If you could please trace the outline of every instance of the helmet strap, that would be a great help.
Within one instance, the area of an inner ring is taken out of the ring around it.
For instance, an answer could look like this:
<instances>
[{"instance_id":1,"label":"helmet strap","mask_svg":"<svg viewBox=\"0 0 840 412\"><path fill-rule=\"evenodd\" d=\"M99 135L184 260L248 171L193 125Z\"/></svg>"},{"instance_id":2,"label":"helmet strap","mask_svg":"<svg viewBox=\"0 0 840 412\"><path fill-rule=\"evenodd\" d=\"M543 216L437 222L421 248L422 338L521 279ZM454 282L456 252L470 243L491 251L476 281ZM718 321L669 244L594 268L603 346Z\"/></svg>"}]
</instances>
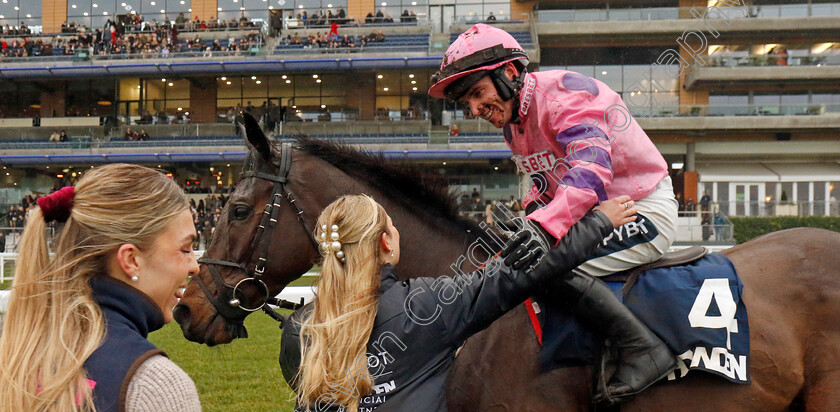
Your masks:
<instances>
[{"instance_id":1,"label":"helmet strap","mask_svg":"<svg viewBox=\"0 0 840 412\"><path fill-rule=\"evenodd\" d=\"M505 75L506 65L502 65L491 72L490 76L499 96L503 101L507 101L513 98L516 84Z\"/></svg>"},{"instance_id":2,"label":"helmet strap","mask_svg":"<svg viewBox=\"0 0 840 412\"><path fill-rule=\"evenodd\" d=\"M502 65L491 72L490 76L493 83L500 98L504 101L515 99L513 107L514 107L514 113L512 113L511 122L518 123L520 119L518 107L519 107L519 94L521 90L524 76L527 71L523 68L520 74L512 79L510 79L506 76L505 71L507 65Z\"/></svg>"}]
</instances>

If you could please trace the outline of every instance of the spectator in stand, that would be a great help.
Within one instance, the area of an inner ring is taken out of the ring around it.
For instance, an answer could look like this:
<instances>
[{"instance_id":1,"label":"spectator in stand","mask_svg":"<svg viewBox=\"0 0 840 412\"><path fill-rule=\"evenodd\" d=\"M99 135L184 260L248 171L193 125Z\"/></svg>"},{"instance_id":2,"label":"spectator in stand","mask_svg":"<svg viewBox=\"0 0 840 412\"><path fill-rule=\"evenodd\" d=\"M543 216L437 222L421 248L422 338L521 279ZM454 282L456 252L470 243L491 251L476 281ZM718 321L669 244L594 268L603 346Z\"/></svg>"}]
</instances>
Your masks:
<instances>
[{"instance_id":1,"label":"spectator in stand","mask_svg":"<svg viewBox=\"0 0 840 412\"><path fill-rule=\"evenodd\" d=\"M702 238L704 242L709 240L713 231L713 229L711 225L712 221L710 214L704 213L701 218L701 226Z\"/></svg>"},{"instance_id":2,"label":"spectator in stand","mask_svg":"<svg viewBox=\"0 0 840 412\"><path fill-rule=\"evenodd\" d=\"M337 30L338 32L338 24L334 22L333 21L329 34L328 39L331 43L338 40L338 35Z\"/></svg>"},{"instance_id":3,"label":"spectator in stand","mask_svg":"<svg viewBox=\"0 0 840 412\"><path fill-rule=\"evenodd\" d=\"M787 64L787 56L788 56L786 48L782 47L781 46L774 54L779 57L776 61L776 65L786 66Z\"/></svg>"},{"instance_id":4,"label":"spectator in stand","mask_svg":"<svg viewBox=\"0 0 840 412\"><path fill-rule=\"evenodd\" d=\"M400 18L400 22L402 23L405 23L410 21L410 15L407 9L401 14Z\"/></svg>"},{"instance_id":5,"label":"spectator in stand","mask_svg":"<svg viewBox=\"0 0 840 412\"><path fill-rule=\"evenodd\" d=\"M379 9L376 14L376 17L374 21L376 23L382 23L384 19L384 15L381 9Z\"/></svg>"},{"instance_id":6,"label":"spectator in stand","mask_svg":"<svg viewBox=\"0 0 840 412\"><path fill-rule=\"evenodd\" d=\"M244 12L242 12L239 21L239 26L242 27L246 27L250 26L250 23L248 18L246 17Z\"/></svg>"},{"instance_id":7,"label":"spectator in stand","mask_svg":"<svg viewBox=\"0 0 840 412\"><path fill-rule=\"evenodd\" d=\"M57 130L50 135L49 142L59 142L59 134Z\"/></svg>"},{"instance_id":8,"label":"spectator in stand","mask_svg":"<svg viewBox=\"0 0 840 412\"><path fill-rule=\"evenodd\" d=\"M59 135L59 141L61 142L65 142L69 141L69 138L65 130L61 130L60 134Z\"/></svg>"},{"instance_id":9,"label":"spectator in stand","mask_svg":"<svg viewBox=\"0 0 840 412\"><path fill-rule=\"evenodd\" d=\"M338 23L341 24L346 24L346 13L342 6L339 6L339 9L337 13Z\"/></svg>"},{"instance_id":10,"label":"spectator in stand","mask_svg":"<svg viewBox=\"0 0 840 412\"><path fill-rule=\"evenodd\" d=\"M294 16L292 12L289 12L288 16L284 19L283 26L283 30L287 30L291 27L291 23L295 20Z\"/></svg>"},{"instance_id":11,"label":"spectator in stand","mask_svg":"<svg viewBox=\"0 0 840 412\"><path fill-rule=\"evenodd\" d=\"M715 231L716 240L721 241L728 240L728 228L725 220L720 211L716 211L713 222Z\"/></svg>"},{"instance_id":12,"label":"spectator in stand","mask_svg":"<svg viewBox=\"0 0 840 412\"><path fill-rule=\"evenodd\" d=\"M125 133L124 136L124 140L128 141L132 141L137 140L136 137L135 133L129 128L127 128Z\"/></svg>"},{"instance_id":13,"label":"spectator in stand","mask_svg":"<svg viewBox=\"0 0 840 412\"><path fill-rule=\"evenodd\" d=\"M704 192L700 200L700 205L702 213L703 212L708 212L709 210L711 199L707 191L704 191Z\"/></svg>"},{"instance_id":14,"label":"spectator in stand","mask_svg":"<svg viewBox=\"0 0 840 412\"><path fill-rule=\"evenodd\" d=\"M375 18L373 12L369 12L366 16L365 19L365 23L368 24L373 23L375 22Z\"/></svg>"},{"instance_id":15,"label":"spectator in stand","mask_svg":"<svg viewBox=\"0 0 840 412\"><path fill-rule=\"evenodd\" d=\"M8 214L9 223L10 227L14 228L21 227L23 226L19 220L18 215L17 208L14 206L10 206Z\"/></svg>"},{"instance_id":16,"label":"spectator in stand","mask_svg":"<svg viewBox=\"0 0 840 412\"><path fill-rule=\"evenodd\" d=\"M204 240L204 247L206 248L211 238L212 231L211 224L212 220L207 219L207 216L203 221L203 223L201 231L201 236Z\"/></svg>"},{"instance_id":17,"label":"spectator in stand","mask_svg":"<svg viewBox=\"0 0 840 412\"><path fill-rule=\"evenodd\" d=\"M496 17L493 14L493 12L490 12L488 17L487 18L487 22L494 22L496 21Z\"/></svg>"},{"instance_id":18,"label":"spectator in stand","mask_svg":"<svg viewBox=\"0 0 840 412\"><path fill-rule=\"evenodd\" d=\"M384 19L383 20L384 23L394 23L394 21L390 14L386 14Z\"/></svg>"},{"instance_id":19,"label":"spectator in stand","mask_svg":"<svg viewBox=\"0 0 840 412\"><path fill-rule=\"evenodd\" d=\"M187 20L182 11L175 20L176 27L180 30L183 30L185 24Z\"/></svg>"},{"instance_id":20,"label":"spectator in stand","mask_svg":"<svg viewBox=\"0 0 840 412\"><path fill-rule=\"evenodd\" d=\"M141 129L141 131L138 136L138 140L143 141L144 141L148 140L149 136L145 130L143 129Z\"/></svg>"}]
</instances>

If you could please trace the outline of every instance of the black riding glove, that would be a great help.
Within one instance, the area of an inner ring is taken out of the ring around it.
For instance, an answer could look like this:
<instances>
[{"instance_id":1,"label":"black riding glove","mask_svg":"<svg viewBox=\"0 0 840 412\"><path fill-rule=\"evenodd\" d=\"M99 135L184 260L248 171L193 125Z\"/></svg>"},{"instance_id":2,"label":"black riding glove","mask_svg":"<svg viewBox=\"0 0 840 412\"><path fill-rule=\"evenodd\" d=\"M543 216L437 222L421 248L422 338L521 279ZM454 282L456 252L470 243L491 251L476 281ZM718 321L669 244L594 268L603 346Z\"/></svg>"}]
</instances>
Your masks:
<instances>
[{"instance_id":1,"label":"black riding glove","mask_svg":"<svg viewBox=\"0 0 840 412\"><path fill-rule=\"evenodd\" d=\"M540 235L548 245L553 245L556 243L557 239L549 233L537 222L530 220L517 217L518 218L500 220L497 224L502 230L509 232L519 232L523 230L527 230ZM539 204L535 201L530 203L526 207L526 216L531 214L539 208Z\"/></svg>"},{"instance_id":2,"label":"black riding glove","mask_svg":"<svg viewBox=\"0 0 840 412\"><path fill-rule=\"evenodd\" d=\"M541 281L550 280L557 276L568 272L588 260L601 241L613 231L613 225L609 218L603 213L597 210L591 210L582 218L570 228L566 235L562 237L557 245L549 250L539 267L530 274Z\"/></svg>"},{"instance_id":3,"label":"black riding glove","mask_svg":"<svg viewBox=\"0 0 840 412\"><path fill-rule=\"evenodd\" d=\"M524 268L528 271L532 270L542 259L545 255L546 251L545 245L535 236L529 231L525 230L520 232L515 235L506 243L505 248L500 252L500 257L504 259L504 265L510 267L515 270L520 270Z\"/></svg>"}]
</instances>

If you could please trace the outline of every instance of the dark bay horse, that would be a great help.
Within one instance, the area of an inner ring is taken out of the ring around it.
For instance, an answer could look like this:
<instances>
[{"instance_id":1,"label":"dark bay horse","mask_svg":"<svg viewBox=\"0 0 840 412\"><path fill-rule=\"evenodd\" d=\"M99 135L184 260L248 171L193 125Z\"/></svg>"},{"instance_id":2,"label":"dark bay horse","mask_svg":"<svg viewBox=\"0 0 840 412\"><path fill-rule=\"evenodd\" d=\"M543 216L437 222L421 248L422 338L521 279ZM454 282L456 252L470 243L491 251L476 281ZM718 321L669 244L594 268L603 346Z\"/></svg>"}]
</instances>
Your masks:
<instances>
[{"instance_id":1,"label":"dark bay horse","mask_svg":"<svg viewBox=\"0 0 840 412\"><path fill-rule=\"evenodd\" d=\"M402 234L402 256L397 272L406 277L452 275L451 265L457 262L469 244L483 233L477 226L458 217L444 186L417 181L417 176L383 160L345 147L303 138L292 149L271 144L253 119L246 116L246 134L250 149L245 169L253 171L243 178L224 209L214 237L207 249L207 258L234 264L203 264L199 275L190 284L174 313L187 339L209 345L223 344L244 335L237 325L249 312L215 308L226 303L223 290L246 278L246 272L260 266L259 257L267 259L262 276L272 297L308 270L319 255L310 235L320 210L342 194L367 193L385 207ZM818 229L794 229L773 233L724 251L734 263L745 286L743 297L749 312L751 337L751 385L737 385L701 372L693 372L677 381L657 384L621 407L623 411L840 411L840 234ZM585 411L591 409L593 369L589 367L560 368L547 373L538 373L538 343L523 304L468 340L449 376L448 401L450 411ZM241 306L258 307L262 292L254 286L240 290ZM273 204L274 230L258 230L266 204ZM228 286L220 286L211 275L211 266ZM283 179L270 177L286 174Z\"/></svg>"}]
</instances>

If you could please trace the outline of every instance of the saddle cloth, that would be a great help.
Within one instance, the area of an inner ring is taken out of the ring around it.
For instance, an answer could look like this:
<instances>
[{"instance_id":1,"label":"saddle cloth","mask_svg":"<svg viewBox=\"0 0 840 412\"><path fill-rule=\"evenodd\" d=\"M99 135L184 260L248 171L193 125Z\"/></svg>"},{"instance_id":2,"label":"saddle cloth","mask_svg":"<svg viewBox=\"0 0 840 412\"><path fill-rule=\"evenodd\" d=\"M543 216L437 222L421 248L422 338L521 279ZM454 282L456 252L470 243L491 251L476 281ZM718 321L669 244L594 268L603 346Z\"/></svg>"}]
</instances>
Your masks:
<instances>
[{"instance_id":1,"label":"saddle cloth","mask_svg":"<svg viewBox=\"0 0 840 412\"><path fill-rule=\"evenodd\" d=\"M749 383L749 355L750 349L748 315L742 298L743 286L730 260L722 254L713 253L687 265L653 269L642 272L624 297L621 293L623 282L606 282L631 311L667 344L678 359L678 368L667 379L672 380L685 376L689 371L700 370L718 375L736 383ZM537 303L528 312L539 312L538 336L542 331L541 366L544 371L562 367L597 364L603 340L578 321L568 308L552 300L548 295L535 298Z\"/></svg>"}]
</instances>

